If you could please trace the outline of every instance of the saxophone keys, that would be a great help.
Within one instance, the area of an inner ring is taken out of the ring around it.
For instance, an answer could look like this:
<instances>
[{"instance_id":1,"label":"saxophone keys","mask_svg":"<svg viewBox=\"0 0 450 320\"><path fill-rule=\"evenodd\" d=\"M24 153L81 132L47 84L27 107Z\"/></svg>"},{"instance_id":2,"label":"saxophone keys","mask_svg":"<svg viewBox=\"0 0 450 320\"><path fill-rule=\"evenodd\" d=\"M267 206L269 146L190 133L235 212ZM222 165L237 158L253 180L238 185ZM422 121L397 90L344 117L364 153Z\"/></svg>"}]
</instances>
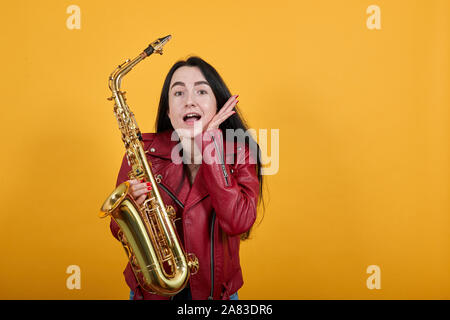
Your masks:
<instances>
[{"instance_id":1,"label":"saxophone keys","mask_svg":"<svg viewBox=\"0 0 450 320\"><path fill-rule=\"evenodd\" d=\"M139 265L136 257L133 253L130 259L131 264L136 267L140 266Z\"/></svg>"},{"instance_id":2,"label":"saxophone keys","mask_svg":"<svg viewBox=\"0 0 450 320\"><path fill-rule=\"evenodd\" d=\"M195 254L191 253L188 253L187 256L187 263L190 270L191 275L193 275L197 273L199 268L199 263L198 259Z\"/></svg>"},{"instance_id":3,"label":"saxophone keys","mask_svg":"<svg viewBox=\"0 0 450 320\"><path fill-rule=\"evenodd\" d=\"M167 205L166 207L166 211L168 215L171 219L175 219L176 215L176 212L172 205Z\"/></svg>"}]
</instances>

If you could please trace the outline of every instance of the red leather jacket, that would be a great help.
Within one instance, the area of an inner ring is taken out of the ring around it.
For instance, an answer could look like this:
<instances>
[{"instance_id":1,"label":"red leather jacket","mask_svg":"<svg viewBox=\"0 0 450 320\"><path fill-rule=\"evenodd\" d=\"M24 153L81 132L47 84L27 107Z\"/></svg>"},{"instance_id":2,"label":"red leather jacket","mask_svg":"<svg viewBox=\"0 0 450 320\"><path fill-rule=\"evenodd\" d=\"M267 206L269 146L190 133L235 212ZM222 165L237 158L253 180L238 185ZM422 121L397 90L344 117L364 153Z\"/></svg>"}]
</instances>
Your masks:
<instances>
[{"instance_id":1,"label":"red leather jacket","mask_svg":"<svg viewBox=\"0 0 450 320\"><path fill-rule=\"evenodd\" d=\"M172 151L180 142L170 140L173 130L160 133L143 133L144 148L151 163L154 176L162 178L159 189L164 203L172 205L181 219L177 222L176 227L186 252L195 254L199 261L199 272L191 276L189 282L192 299L227 299L243 285L243 280L239 257L240 235L248 231L256 219L259 185L255 161L245 144L225 142L221 130L217 129L199 135L196 141L198 146L203 137L202 149L203 161L191 186L182 162L178 164L171 160ZM134 299L168 299L145 291L139 286L129 263L124 272L126 283L135 292ZM117 180L117 185L127 180L130 169L125 156ZM117 239L118 226L112 218L110 226L113 234ZM223 145L216 143L223 140Z\"/></svg>"}]
</instances>

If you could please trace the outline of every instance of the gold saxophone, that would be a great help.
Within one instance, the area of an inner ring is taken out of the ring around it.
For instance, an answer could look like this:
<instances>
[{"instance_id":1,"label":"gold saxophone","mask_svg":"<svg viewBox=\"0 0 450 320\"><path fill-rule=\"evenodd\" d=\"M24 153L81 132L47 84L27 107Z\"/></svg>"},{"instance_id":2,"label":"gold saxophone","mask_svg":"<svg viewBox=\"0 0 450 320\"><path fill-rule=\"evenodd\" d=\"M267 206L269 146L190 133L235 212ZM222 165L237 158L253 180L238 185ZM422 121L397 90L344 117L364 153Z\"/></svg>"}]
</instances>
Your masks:
<instances>
[{"instance_id":1,"label":"gold saxophone","mask_svg":"<svg viewBox=\"0 0 450 320\"><path fill-rule=\"evenodd\" d=\"M125 101L125 92L120 91L121 79L138 63L155 52L161 54L164 45L170 40L171 35L158 39L152 43L138 56L132 60L128 60L114 70L109 78L109 87L113 95L108 99L115 101L114 111L126 150L126 156L132 169L128 174L130 178L151 182L152 190L148 193L147 198L141 206L137 205L129 191L130 184L126 182L119 185L105 201L99 214L101 218L111 216L120 228L118 236L126 252L136 278L141 287L147 291L160 295L169 296L177 294L186 286L190 275L196 273L199 267L197 258L192 254L186 254L179 240L174 223L175 211L172 206L165 206L161 198L157 184L144 150L141 133L133 114Z\"/></svg>"}]
</instances>

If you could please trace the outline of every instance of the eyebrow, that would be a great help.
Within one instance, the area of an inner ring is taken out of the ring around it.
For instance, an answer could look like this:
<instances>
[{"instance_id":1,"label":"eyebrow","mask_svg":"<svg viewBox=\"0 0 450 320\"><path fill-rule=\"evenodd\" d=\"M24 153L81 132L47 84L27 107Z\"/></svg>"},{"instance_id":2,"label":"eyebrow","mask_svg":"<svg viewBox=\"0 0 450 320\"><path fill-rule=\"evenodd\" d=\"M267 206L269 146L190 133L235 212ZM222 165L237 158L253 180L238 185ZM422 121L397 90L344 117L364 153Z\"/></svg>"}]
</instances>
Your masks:
<instances>
[{"instance_id":1,"label":"eyebrow","mask_svg":"<svg viewBox=\"0 0 450 320\"><path fill-rule=\"evenodd\" d=\"M209 83L206 81L197 81L199 82L195 82L194 85L195 86L202 84L205 84L209 86ZM185 83L181 82L182 81L178 81L174 83L173 83L171 87L172 88L176 85L180 85L185 86Z\"/></svg>"}]
</instances>

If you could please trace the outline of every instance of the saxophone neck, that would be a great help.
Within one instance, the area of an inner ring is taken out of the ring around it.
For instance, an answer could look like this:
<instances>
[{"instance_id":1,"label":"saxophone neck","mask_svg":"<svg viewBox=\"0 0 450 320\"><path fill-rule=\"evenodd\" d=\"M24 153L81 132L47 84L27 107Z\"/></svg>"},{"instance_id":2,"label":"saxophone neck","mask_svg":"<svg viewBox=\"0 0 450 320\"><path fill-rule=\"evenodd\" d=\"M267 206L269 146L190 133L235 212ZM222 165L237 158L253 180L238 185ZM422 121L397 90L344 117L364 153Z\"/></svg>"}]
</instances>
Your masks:
<instances>
[{"instance_id":1,"label":"saxophone neck","mask_svg":"<svg viewBox=\"0 0 450 320\"><path fill-rule=\"evenodd\" d=\"M135 58L131 60L129 59L120 65L113 71L109 77L109 87L113 94L113 98L117 95L123 94L120 90L121 85L121 81L124 76L133 69L134 66L147 57L146 53L141 53Z\"/></svg>"},{"instance_id":2,"label":"saxophone neck","mask_svg":"<svg viewBox=\"0 0 450 320\"><path fill-rule=\"evenodd\" d=\"M121 80L128 72L132 70L135 65L136 65L144 59L154 53L162 54L164 45L171 39L171 35L169 35L158 39L153 42L145 49L135 58L131 60L130 59L126 60L123 64L119 65L111 74L109 78L109 87L113 93L113 97L115 93L121 94L120 90Z\"/></svg>"}]
</instances>

